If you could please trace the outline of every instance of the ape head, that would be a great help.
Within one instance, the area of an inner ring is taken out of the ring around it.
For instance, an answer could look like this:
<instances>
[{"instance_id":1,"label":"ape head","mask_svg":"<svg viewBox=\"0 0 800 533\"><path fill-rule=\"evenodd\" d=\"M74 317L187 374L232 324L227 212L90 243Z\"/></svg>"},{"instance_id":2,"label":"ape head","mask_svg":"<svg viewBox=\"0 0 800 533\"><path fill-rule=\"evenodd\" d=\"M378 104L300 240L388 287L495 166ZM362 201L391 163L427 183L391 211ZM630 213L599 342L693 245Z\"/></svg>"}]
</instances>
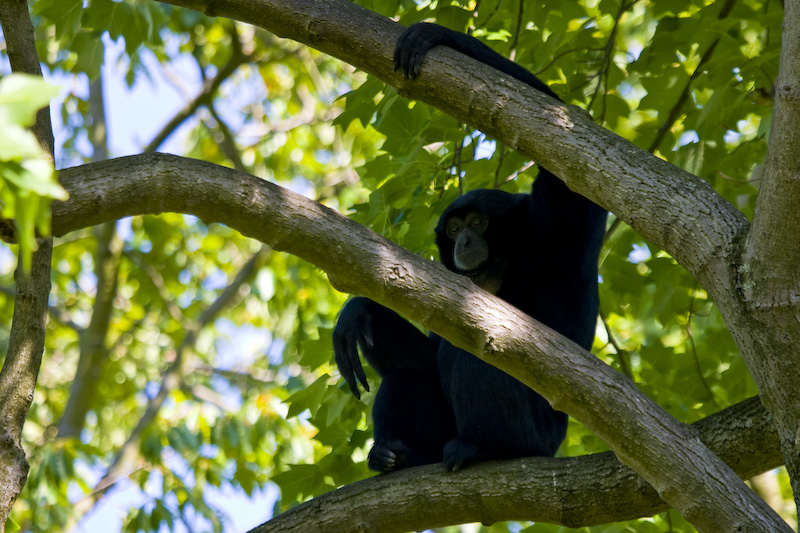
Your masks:
<instances>
[{"instance_id":1,"label":"ape head","mask_svg":"<svg viewBox=\"0 0 800 533\"><path fill-rule=\"evenodd\" d=\"M501 191L481 189L469 192L455 200L444 210L436 229L436 238L441 261L449 270L469 276L474 282L489 292L497 294L509 264L519 249L519 231L523 228L528 216L526 209L528 196L523 194L513 194Z\"/></svg>"}]
</instances>

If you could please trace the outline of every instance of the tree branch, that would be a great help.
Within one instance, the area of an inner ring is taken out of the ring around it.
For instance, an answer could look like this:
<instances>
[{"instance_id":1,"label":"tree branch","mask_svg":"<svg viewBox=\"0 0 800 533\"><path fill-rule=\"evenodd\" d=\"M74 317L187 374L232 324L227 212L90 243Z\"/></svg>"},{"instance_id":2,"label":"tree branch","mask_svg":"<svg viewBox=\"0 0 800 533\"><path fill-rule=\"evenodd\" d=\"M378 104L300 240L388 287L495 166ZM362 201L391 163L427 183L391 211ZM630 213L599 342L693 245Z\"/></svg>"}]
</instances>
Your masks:
<instances>
[{"instance_id":1,"label":"tree branch","mask_svg":"<svg viewBox=\"0 0 800 533\"><path fill-rule=\"evenodd\" d=\"M477 288L468 278L451 273L441 264L423 260L334 211L297 194L244 173L206 163L162 154L146 154L62 170L61 183L71 194L69 201L53 204L54 234L58 234L126 215L172 211L192 214L208 222L221 222L280 251L290 252L324 269L338 289L364 295L389 306L536 389L558 409L569 413L605 440L622 460L640 473L662 497L698 527L708 531L788 531L786 524L684 425L678 423L624 377L575 344L501 300Z\"/></svg>"},{"instance_id":2,"label":"tree branch","mask_svg":"<svg viewBox=\"0 0 800 533\"><path fill-rule=\"evenodd\" d=\"M95 398L103 363L111 352L106 348L110 321L113 310L113 301L117 294L118 271L122 254L123 241L116 231L115 222L109 222L98 227L97 252L95 257L96 291L90 323L80 334L80 353L77 370L71 386L67 405L58 424L58 436L64 438L79 436L84 427L86 415L91 408Z\"/></svg>"},{"instance_id":3,"label":"tree branch","mask_svg":"<svg viewBox=\"0 0 800 533\"><path fill-rule=\"evenodd\" d=\"M746 218L702 180L652 155L594 123L582 109L557 103L516 80L497 75L495 70L445 48L437 47L427 56L420 77L414 81L405 80L392 68L394 45L404 28L388 19L346 0L160 0L165 3L187 7L214 16L223 16L254 24L278 35L302 42L351 64L398 88L402 95L434 105L457 119L481 130L541 164L565 181L570 188L614 212L647 239L672 255L708 288L733 286L729 256L732 246L749 227Z\"/></svg>"},{"instance_id":4,"label":"tree branch","mask_svg":"<svg viewBox=\"0 0 800 533\"><path fill-rule=\"evenodd\" d=\"M97 279L95 295L90 323L80 336L80 352L75 377L71 385L66 407L57 425L59 438L79 437L84 427L86 416L95 399L103 363L110 353L107 347L107 341L114 300L117 294L119 269L123 246L122 238L117 234L115 222L108 222L96 228L95 274ZM107 125L102 86L102 73L90 86L89 102L92 121L90 132L92 147L92 161L100 161L108 158L107 141Z\"/></svg>"},{"instance_id":5,"label":"tree branch","mask_svg":"<svg viewBox=\"0 0 800 533\"><path fill-rule=\"evenodd\" d=\"M800 174L798 170L800 159L800 7L794 2L788 2L785 7L780 65L776 89L769 144L752 227L747 244L747 254L754 272L753 276L758 283L764 283L779 290L780 294L773 301L755 301L754 305L800 305L800 209Z\"/></svg>"},{"instance_id":6,"label":"tree branch","mask_svg":"<svg viewBox=\"0 0 800 533\"><path fill-rule=\"evenodd\" d=\"M439 465L403 470L391 475L379 475L325 494L292 509L253 529L251 533L287 533L313 531L332 533L359 531L401 532L458 523L521 520L553 523L575 528L597 525L651 516L670 508L640 476L620 463L612 452L584 456L563 458L531 458L478 464L455 474L443 473ZM694 424L702 440L744 479L780 465L782 460L777 435L770 422L770 417L757 398L752 398Z\"/></svg>"},{"instance_id":7,"label":"tree branch","mask_svg":"<svg viewBox=\"0 0 800 533\"><path fill-rule=\"evenodd\" d=\"M84 328L72 320L68 312L56 306L48 305L48 313L51 318L75 331L76 334L80 335ZM15 300L16 296L16 290L10 287L0 286L0 294L3 294Z\"/></svg>"},{"instance_id":8,"label":"tree branch","mask_svg":"<svg viewBox=\"0 0 800 533\"><path fill-rule=\"evenodd\" d=\"M713 55L722 38L718 36L709 46L702 55L698 63L685 85L675 104L671 109L666 119L656 131L656 135L647 150L652 153L658 149L666 134L672 127L678 119L681 111L688 100L691 93L692 84L705 70L706 65ZM735 4L736 0L726 0L721 9L717 19L721 20L726 19Z\"/></svg>"},{"instance_id":9,"label":"tree branch","mask_svg":"<svg viewBox=\"0 0 800 533\"><path fill-rule=\"evenodd\" d=\"M797 391L800 387L800 354L797 350L800 340L800 219L800 5L796 2L786 2L782 29L782 46L767 155L752 225L739 269L739 313L732 320L737 326L733 332L764 399L765 404L772 414L779 432L787 469L794 492L795 504L800 508L800 406L797 400Z\"/></svg>"},{"instance_id":10,"label":"tree branch","mask_svg":"<svg viewBox=\"0 0 800 533\"><path fill-rule=\"evenodd\" d=\"M181 124L195 113L200 106L209 104L213 96L221 85L227 79L243 64L250 60L251 56L243 52L235 24L230 31L233 43L232 52L232 57L214 77L206 81L198 95L189 102L179 111L172 118L143 150L143 152L155 152L161 145Z\"/></svg>"},{"instance_id":11,"label":"tree branch","mask_svg":"<svg viewBox=\"0 0 800 533\"><path fill-rule=\"evenodd\" d=\"M12 506L25 484L29 467L21 443L22 427L32 400L43 353L51 268L52 238L36 238L37 250L33 253L30 272L24 272L23 261L19 260L15 274L16 295L7 353L0 374L0 533L4 530ZM5 38L12 71L42 76L34 38L34 32L26 0L0 0L0 23ZM37 118L32 130L43 149L53 161L54 143L48 106L37 112Z\"/></svg>"}]
</instances>

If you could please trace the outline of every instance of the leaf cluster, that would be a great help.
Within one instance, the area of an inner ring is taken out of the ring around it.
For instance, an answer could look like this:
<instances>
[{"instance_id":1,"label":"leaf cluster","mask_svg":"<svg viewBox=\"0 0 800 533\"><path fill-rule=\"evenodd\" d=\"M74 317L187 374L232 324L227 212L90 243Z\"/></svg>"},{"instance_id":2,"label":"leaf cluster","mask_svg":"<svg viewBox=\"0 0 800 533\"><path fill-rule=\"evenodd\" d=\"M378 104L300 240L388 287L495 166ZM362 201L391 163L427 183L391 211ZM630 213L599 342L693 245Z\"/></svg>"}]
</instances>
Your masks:
<instances>
[{"instance_id":1,"label":"leaf cluster","mask_svg":"<svg viewBox=\"0 0 800 533\"><path fill-rule=\"evenodd\" d=\"M129 440L172 369L179 369L180 381L135 443L135 460L125 473L144 503L131 507L122 526L127 532L185 528L221 531L231 523L214 503L221 487L251 496L276 485L281 493L274 512L369 475L364 463L371 437L369 410L379 378L367 368L373 392L356 400L342 384L332 362L331 329L345 296L333 290L320 270L294 257L271 252L227 228L178 214L122 220L116 229L123 242L108 328L100 337L90 332L101 267L106 261L94 231L84 231L56 241L46 356L24 436L33 471L12 517L28 531L55 531L75 522L74 503L90 496L119 449ZM461 193L480 187L527 193L538 171L530 161L480 132L424 104L405 100L396 90L315 51L255 29L152 2L41 0L33 5L40 53L51 70L84 82L100 76L105 36L125 40L126 78L131 86L154 78L143 58L154 57L165 70L177 57L191 57L205 83L236 61L234 72L195 111L184 149L188 156L236 168L307 194L426 258L436 259L433 231L442 210ZM426 19L472 34L535 73L568 102L586 108L597 122L701 177L748 215L752 214L767 139L780 40L781 5L773 1L730 2L614 0L568 2L360 0L363 6L407 24ZM612 218L600 260L601 307L594 353L627 376L677 419L690 423L757 393L716 306L691 275L664 252ZM98 343L107 355L96 365L95 392L79 439L52 439L88 342ZM61 160L76 163L92 156L87 141L97 120L81 91L71 91L62 107L65 138ZM593 531L693 531L677 513L669 512L650 519L586 529ZM573 456L607 450L606 444L574 420L560 454ZM206 323L205 316L254 257L258 268L236 291L234 299ZM10 324L13 280L0 268L0 324ZM568 531L548 524L505 523L478 527L478 531ZM785 474L770 479L790 496ZM0 345L7 343L8 327L0 327ZM0 260L10 263L7 247Z\"/></svg>"}]
</instances>

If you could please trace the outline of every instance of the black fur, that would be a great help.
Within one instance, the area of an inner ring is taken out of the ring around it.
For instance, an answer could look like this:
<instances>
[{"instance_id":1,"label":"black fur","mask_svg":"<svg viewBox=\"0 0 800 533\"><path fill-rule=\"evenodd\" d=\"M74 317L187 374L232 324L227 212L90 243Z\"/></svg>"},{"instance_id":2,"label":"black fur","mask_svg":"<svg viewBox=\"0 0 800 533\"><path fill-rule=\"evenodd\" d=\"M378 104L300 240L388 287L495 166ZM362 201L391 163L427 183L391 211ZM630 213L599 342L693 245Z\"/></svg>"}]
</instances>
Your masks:
<instances>
[{"instance_id":1,"label":"black fur","mask_svg":"<svg viewBox=\"0 0 800 533\"><path fill-rule=\"evenodd\" d=\"M546 400L514 378L440 338L427 337L395 313L365 298L354 298L344 307L333 335L337 365L353 392L359 397L357 378L367 388L356 345L361 345L364 356L383 378L373 409L375 443L369 459L370 468L382 472L443 460L446 470L455 470L470 462L493 458L554 455L566 435L567 415L552 409ZM488 245L491 276L502 278L492 285L478 272L467 273L481 286L587 349L591 347L598 313L597 266L607 212L574 192L546 169L541 168L530 195L490 190L473 190L453 202L442 215L435 233L442 263L455 272L453 239L447 235L448 221L457 216L462 221L469 213L479 213L488 218L488 228L476 237ZM433 24L419 23L410 27L398 41L394 64L408 77L415 78L426 53L436 45L448 46L514 77L557 99L542 81L473 38Z\"/></svg>"}]
</instances>

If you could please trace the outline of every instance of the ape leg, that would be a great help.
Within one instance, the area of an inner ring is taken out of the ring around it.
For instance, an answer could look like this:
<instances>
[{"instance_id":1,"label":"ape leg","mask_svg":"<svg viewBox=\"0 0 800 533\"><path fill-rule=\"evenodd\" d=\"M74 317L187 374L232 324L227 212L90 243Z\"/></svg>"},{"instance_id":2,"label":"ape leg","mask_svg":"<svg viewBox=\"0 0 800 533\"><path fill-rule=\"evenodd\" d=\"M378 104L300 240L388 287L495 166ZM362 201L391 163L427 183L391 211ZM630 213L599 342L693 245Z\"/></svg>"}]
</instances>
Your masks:
<instances>
[{"instance_id":1,"label":"ape leg","mask_svg":"<svg viewBox=\"0 0 800 533\"><path fill-rule=\"evenodd\" d=\"M374 445L369 455L368 466L377 472L387 472L408 467L441 462L444 445L456 435L454 420L440 388L440 382L434 365L425 371L404 369L392 371L385 376L377 393L373 409Z\"/></svg>"},{"instance_id":2,"label":"ape leg","mask_svg":"<svg viewBox=\"0 0 800 533\"><path fill-rule=\"evenodd\" d=\"M474 356L444 342L439 352L439 365L444 393L453 410L457 425L457 437L448 441L443 452L443 462L446 471L454 471L468 464L482 460L554 455L566 435L567 415L554 410L546 400L519 381Z\"/></svg>"}]
</instances>

